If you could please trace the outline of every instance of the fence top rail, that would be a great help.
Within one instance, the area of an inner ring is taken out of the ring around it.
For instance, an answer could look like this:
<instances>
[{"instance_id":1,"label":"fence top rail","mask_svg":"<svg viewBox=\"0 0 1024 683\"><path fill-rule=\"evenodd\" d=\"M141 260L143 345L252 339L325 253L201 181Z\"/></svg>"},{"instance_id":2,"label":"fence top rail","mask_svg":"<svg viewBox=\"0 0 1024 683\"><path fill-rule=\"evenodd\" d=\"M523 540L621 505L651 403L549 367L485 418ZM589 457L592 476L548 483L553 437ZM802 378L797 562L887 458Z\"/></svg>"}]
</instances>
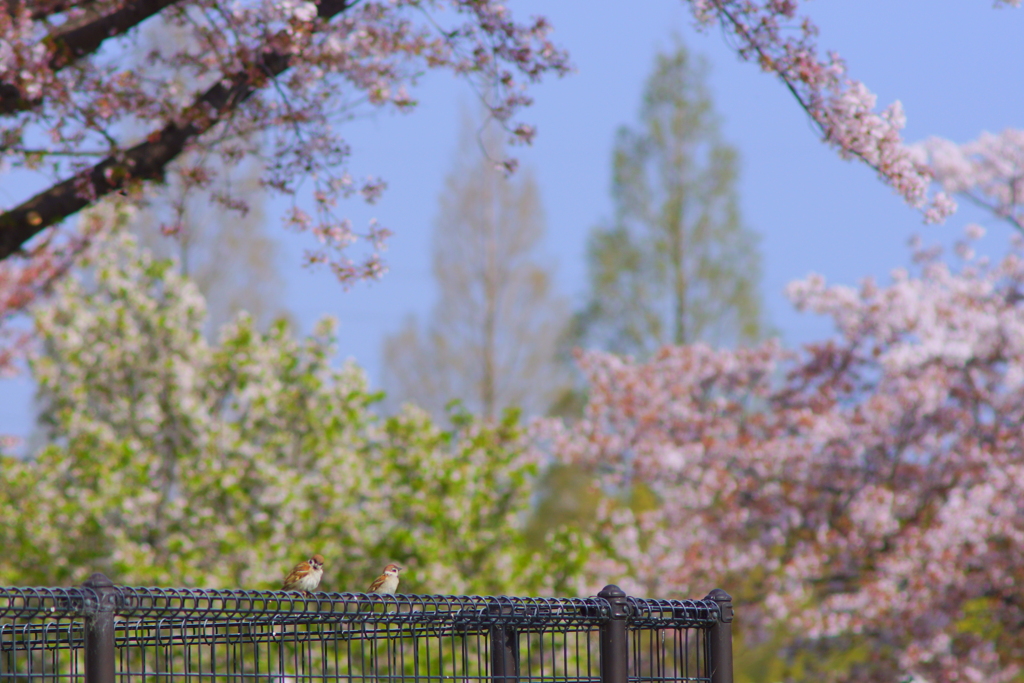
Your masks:
<instances>
[{"instance_id":1,"label":"fence top rail","mask_svg":"<svg viewBox=\"0 0 1024 683\"><path fill-rule=\"evenodd\" d=\"M316 592L306 595L298 592L114 586L103 592L83 586L68 588L40 587L0 587L0 620L55 619L81 618L106 608L124 619L224 622L232 621L349 622L433 623L473 629L498 624L574 628L601 625L613 615L608 601L600 597L572 598L548 597L478 596L341 593ZM711 600L652 600L629 597L628 601L630 625L646 628L707 628L719 620L719 605Z\"/></svg>"}]
</instances>

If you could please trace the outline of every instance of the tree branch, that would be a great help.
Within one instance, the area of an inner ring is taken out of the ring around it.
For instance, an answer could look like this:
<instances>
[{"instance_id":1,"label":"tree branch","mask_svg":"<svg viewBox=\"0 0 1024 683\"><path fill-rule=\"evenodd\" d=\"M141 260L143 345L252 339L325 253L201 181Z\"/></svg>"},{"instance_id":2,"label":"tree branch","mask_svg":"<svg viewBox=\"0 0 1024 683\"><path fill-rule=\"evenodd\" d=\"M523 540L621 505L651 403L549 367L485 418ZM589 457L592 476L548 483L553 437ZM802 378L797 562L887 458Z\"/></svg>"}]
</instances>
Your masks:
<instances>
[{"instance_id":1,"label":"tree branch","mask_svg":"<svg viewBox=\"0 0 1024 683\"><path fill-rule=\"evenodd\" d=\"M272 51L264 54L260 62L221 81L210 88L182 113L177 119L139 144L120 155L108 157L98 164L42 192L0 216L0 261L20 251L25 243L40 232L92 204L101 197L126 189L135 182L162 178L168 164L181 154L190 143L213 127L269 81L287 70L295 54ZM327 20L355 4L344 0L323 0L318 9L318 17Z\"/></svg>"},{"instance_id":2,"label":"tree branch","mask_svg":"<svg viewBox=\"0 0 1024 683\"><path fill-rule=\"evenodd\" d=\"M1017 218L1011 208L1003 212L1000 206L994 202L987 202L973 192L965 191L957 194L966 198L976 205L990 212L998 219L1006 220L1016 229L1024 235L1024 222Z\"/></svg>"},{"instance_id":3,"label":"tree branch","mask_svg":"<svg viewBox=\"0 0 1024 683\"><path fill-rule=\"evenodd\" d=\"M76 7L87 7L96 3L98 0L52 0L49 2L36 2L30 11L30 16L33 21L37 21L48 17L54 14L62 13Z\"/></svg>"},{"instance_id":4,"label":"tree branch","mask_svg":"<svg viewBox=\"0 0 1024 683\"><path fill-rule=\"evenodd\" d=\"M54 34L51 38L54 42L54 52L51 62L51 68L57 70L88 54L95 52L105 39L123 34L146 19L179 0L133 0L120 9L81 26Z\"/></svg>"},{"instance_id":5,"label":"tree branch","mask_svg":"<svg viewBox=\"0 0 1024 683\"><path fill-rule=\"evenodd\" d=\"M134 0L123 7L86 24L55 33L47 38L51 52L49 67L54 71L58 71L87 55L94 53L106 39L120 35L179 0ZM41 98L30 100L24 98L19 87L13 83L0 82L0 115L7 115L36 108L43 102Z\"/></svg>"}]
</instances>

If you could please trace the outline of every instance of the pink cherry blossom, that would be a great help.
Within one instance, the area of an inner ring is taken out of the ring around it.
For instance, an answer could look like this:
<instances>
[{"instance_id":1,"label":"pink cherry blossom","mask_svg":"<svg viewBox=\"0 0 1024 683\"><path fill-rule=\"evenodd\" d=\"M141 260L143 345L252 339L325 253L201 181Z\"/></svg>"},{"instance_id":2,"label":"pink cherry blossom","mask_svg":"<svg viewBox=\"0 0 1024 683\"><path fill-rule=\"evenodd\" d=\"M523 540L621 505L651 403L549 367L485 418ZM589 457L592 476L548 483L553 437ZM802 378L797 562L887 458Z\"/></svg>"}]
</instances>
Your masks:
<instances>
[{"instance_id":1,"label":"pink cherry blossom","mask_svg":"<svg viewBox=\"0 0 1024 683\"><path fill-rule=\"evenodd\" d=\"M622 491L641 483L658 498L656 508L637 512L611 503L600 511L597 553L588 568L593 585L615 579L637 591L654 587L666 597L696 594L709 585L739 586L744 628L752 645L782 627L809 648L866 648L875 655L849 672L850 680L1008 681L1020 673L1024 657L1016 635L1024 613L1019 591L1024 574L1019 558L1024 545L1024 342L1024 243L1022 239L1000 260L970 257L955 268L939 260L937 251L918 247L916 272L896 271L887 286L867 279L857 288L829 285L819 276L791 285L789 295L799 308L832 317L836 336L791 353L772 341L750 349L713 349L703 345L666 347L645 363L591 350L578 356L591 388L584 418L575 423L543 422L535 429L561 459L591 467L606 491Z\"/></svg>"}]
</instances>

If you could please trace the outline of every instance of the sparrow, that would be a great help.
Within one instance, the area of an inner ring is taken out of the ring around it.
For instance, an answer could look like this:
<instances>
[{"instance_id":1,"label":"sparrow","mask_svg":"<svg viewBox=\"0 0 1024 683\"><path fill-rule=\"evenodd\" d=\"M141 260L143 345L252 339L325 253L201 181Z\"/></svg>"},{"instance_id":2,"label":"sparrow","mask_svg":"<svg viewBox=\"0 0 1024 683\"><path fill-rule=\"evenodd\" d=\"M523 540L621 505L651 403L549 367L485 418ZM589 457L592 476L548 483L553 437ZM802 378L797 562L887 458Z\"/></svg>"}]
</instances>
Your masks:
<instances>
[{"instance_id":1,"label":"sparrow","mask_svg":"<svg viewBox=\"0 0 1024 683\"><path fill-rule=\"evenodd\" d=\"M376 578L370 586L367 592L371 593L391 595L396 593L399 583L399 579L398 575L402 568L396 564L387 564L380 576Z\"/></svg>"},{"instance_id":2,"label":"sparrow","mask_svg":"<svg viewBox=\"0 0 1024 683\"><path fill-rule=\"evenodd\" d=\"M322 555L316 553L312 558L296 565L283 581L283 591L299 591L308 594L319 585L323 572L323 568L325 561Z\"/></svg>"}]
</instances>

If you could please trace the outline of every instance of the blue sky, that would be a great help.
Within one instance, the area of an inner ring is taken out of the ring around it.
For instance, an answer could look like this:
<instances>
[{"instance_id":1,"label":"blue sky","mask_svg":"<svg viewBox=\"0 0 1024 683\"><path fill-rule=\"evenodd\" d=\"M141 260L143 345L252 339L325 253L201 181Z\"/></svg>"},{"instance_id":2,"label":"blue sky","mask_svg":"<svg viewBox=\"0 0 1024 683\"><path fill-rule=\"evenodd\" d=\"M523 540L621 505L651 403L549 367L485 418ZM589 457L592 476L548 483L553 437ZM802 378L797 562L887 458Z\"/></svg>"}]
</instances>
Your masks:
<instances>
[{"instance_id":1,"label":"blue sky","mask_svg":"<svg viewBox=\"0 0 1024 683\"><path fill-rule=\"evenodd\" d=\"M595 0L508 0L517 17L544 13L553 24L555 41L570 51L577 72L532 89L536 103L523 117L539 129L534 145L518 155L538 176L547 216L546 252L557 264L556 280L562 292L578 300L584 284L584 245L589 228L610 213L610 156L615 128L636 121L641 91L658 49L670 49L673 33L711 61L711 84L726 139L741 152L741 202L746 223L760 234L764 261L764 292L769 318L789 345L827 336L829 321L793 311L782 293L787 282L816 271L832 282L854 284L869 274L884 280L892 268L907 264L906 240L914 234L949 243L970 220L990 228L980 248L997 254L1012 230L964 207L945 226L927 226L863 165L844 161L820 142L806 117L779 82L734 55L719 30L697 33L681 0L646 0L630 3ZM840 2L820 0L803 4L821 29L820 45L845 57L851 76L865 82L879 97L879 107L899 98L907 113L906 139L914 141L937 135L964 143L982 132L1024 127L1024 9L994 9L988 0L863 0ZM391 271L382 280L343 291L326 272L313 273L299 266L305 238L281 231L275 221L282 204L271 205L272 231L282 244L279 264L288 287L284 302L306 331L324 313L340 319L340 357L354 357L375 378L379 376L381 342L408 314L428 315L435 295L430 270L431 231L439 194L456 149L461 108L474 102L469 87L445 75L431 75L415 94L421 104L411 115L386 114L352 123L343 129L353 149L352 175L381 175L390 185L382 200L371 208L352 201L347 212L357 223L375 217L395 232L385 256ZM31 426L31 384L24 379L0 382L0 433L25 435Z\"/></svg>"}]
</instances>

